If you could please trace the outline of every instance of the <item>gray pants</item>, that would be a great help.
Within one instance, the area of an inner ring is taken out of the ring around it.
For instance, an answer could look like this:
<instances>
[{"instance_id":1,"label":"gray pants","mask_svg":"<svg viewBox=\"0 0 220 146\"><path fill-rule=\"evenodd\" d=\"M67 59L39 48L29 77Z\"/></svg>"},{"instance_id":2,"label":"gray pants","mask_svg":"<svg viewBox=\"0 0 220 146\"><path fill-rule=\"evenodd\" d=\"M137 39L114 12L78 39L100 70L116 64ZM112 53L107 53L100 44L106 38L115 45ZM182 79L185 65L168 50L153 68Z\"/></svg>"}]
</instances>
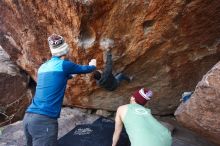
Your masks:
<instances>
[{"instance_id":1,"label":"gray pants","mask_svg":"<svg viewBox=\"0 0 220 146\"><path fill-rule=\"evenodd\" d=\"M32 113L26 113L23 120L23 126L26 139L26 145L29 146L57 146L58 125L58 123L56 119L53 119L46 116Z\"/></svg>"}]
</instances>

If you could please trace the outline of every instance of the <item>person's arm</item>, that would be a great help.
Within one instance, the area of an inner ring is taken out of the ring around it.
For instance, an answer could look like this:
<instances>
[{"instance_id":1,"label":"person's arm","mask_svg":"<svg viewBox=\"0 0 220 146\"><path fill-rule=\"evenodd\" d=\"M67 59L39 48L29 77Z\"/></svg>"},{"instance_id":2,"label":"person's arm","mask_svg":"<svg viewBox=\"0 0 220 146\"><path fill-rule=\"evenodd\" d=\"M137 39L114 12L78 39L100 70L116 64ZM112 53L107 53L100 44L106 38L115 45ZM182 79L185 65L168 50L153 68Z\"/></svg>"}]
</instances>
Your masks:
<instances>
[{"instance_id":1,"label":"person's arm","mask_svg":"<svg viewBox=\"0 0 220 146\"><path fill-rule=\"evenodd\" d=\"M116 146L118 141L120 137L121 132L123 127L123 123L121 118L121 114L120 107L119 107L116 113L115 122L115 130L113 136L112 142L112 146Z\"/></svg>"},{"instance_id":2,"label":"person's arm","mask_svg":"<svg viewBox=\"0 0 220 146\"><path fill-rule=\"evenodd\" d=\"M74 74L84 74L89 73L95 70L96 68L95 64L93 65L82 65L76 64L70 61L64 61L63 64L63 70L67 75Z\"/></svg>"},{"instance_id":3,"label":"person's arm","mask_svg":"<svg viewBox=\"0 0 220 146\"><path fill-rule=\"evenodd\" d=\"M107 58L105 67L103 73L104 78L106 75L106 77L110 75L109 74L113 73L112 72L112 55L110 51L108 51L107 54Z\"/></svg>"}]
</instances>

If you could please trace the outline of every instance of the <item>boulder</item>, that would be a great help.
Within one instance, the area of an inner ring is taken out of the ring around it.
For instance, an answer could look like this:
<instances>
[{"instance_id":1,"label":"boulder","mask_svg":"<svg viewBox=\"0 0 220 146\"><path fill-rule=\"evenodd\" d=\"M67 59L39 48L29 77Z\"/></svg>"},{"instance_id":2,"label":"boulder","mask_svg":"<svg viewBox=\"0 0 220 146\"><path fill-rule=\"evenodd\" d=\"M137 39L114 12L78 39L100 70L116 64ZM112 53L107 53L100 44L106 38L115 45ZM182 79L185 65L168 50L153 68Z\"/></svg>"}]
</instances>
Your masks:
<instances>
[{"instance_id":1,"label":"boulder","mask_svg":"<svg viewBox=\"0 0 220 146\"><path fill-rule=\"evenodd\" d=\"M113 116L114 114L115 113L104 110L97 110L96 113L97 115L105 117L109 117L108 118Z\"/></svg>"},{"instance_id":2,"label":"boulder","mask_svg":"<svg viewBox=\"0 0 220 146\"><path fill-rule=\"evenodd\" d=\"M0 114L0 126L2 126L11 122L21 119L22 115L23 115L26 108L30 101L32 94L30 89L28 89L28 82L29 80L27 75L19 69L17 65L11 61L9 55L3 50L1 46L0 47L0 84Z\"/></svg>"},{"instance_id":3,"label":"boulder","mask_svg":"<svg viewBox=\"0 0 220 146\"><path fill-rule=\"evenodd\" d=\"M176 109L175 115L178 121L183 125L193 130L199 134L218 144L220 144L220 138L219 140L220 132L220 79L220 62L218 62L207 74L203 76L203 78L197 85L193 94L190 99L188 99L185 103L181 103L177 110Z\"/></svg>"},{"instance_id":4,"label":"boulder","mask_svg":"<svg viewBox=\"0 0 220 146\"><path fill-rule=\"evenodd\" d=\"M59 34L63 36L71 48L70 55L72 61L81 64L88 64L89 60L93 58L97 59L98 69L103 69L104 63L103 55L107 47L112 47L112 51L114 63L113 73L123 72L128 75L134 76L134 80L130 84L124 83L114 92L109 92L104 90L96 85L90 74L86 75L80 75L69 82L66 92L64 105L108 110L113 112L120 105L127 103L132 92L141 87L150 87L154 92L155 97L149 106L154 114L161 115L172 114L178 105L180 95L182 91L191 91L202 77L220 58L220 43L219 39L220 33L220 25L219 0L214 0L210 1L204 0L146 0L142 1L126 0L115 1L111 0L86 0L81 1L77 0L73 1L66 0L58 1L50 0L46 1L22 0L0 0L0 44L18 65L29 74L32 78L36 80L37 68L44 62L50 58L50 53L47 42L47 37L53 33Z\"/></svg>"}]
</instances>

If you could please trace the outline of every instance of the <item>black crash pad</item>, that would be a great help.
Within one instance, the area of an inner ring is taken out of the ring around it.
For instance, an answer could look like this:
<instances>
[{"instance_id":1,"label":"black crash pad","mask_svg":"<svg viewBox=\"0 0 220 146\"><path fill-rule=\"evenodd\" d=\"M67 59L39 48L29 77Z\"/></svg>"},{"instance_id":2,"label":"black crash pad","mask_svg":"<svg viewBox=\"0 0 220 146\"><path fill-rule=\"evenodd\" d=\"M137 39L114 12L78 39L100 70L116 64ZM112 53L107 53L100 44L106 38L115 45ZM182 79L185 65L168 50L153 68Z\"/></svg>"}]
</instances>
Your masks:
<instances>
[{"instance_id":1,"label":"black crash pad","mask_svg":"<svg viewBox=\"0 0 220 146\"><path fill-rule=\"evenodd\" d=\"M59 146L111 146L112 144L112 138L114 130L114 121L110 120L106 118L101 117L92 124L83 125L79 125L58 140ZM130 146L130 143L127 135L125 131L123 130L118 143L118 146Z\"/></svg>"}]
</instances>

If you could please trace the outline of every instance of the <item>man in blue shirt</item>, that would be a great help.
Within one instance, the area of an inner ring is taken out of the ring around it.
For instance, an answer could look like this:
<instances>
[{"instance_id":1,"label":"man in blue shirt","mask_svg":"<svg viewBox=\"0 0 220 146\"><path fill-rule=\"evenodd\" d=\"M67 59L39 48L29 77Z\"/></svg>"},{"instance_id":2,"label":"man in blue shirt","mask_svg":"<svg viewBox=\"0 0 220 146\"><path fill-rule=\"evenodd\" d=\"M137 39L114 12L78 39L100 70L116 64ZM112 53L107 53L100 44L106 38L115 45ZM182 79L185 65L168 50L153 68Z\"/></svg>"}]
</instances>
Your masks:
<instances>
[{"instance_id":1,"label":"man in blue shirt","mask_svg":"<svg viewBox=\"0 0 220 146\"><path fill-rule=\"evenodd\" d=\"M27 146L57 146L58 125L57 118L59 118L66 87L67 81L69 79L75 74L84 74L92 72L96 69L96 60L92 59L89 63L89 65L79 65L67 60L68 56L69 48L63 37L55 34L52 34L48 39L50 49L52 56L52 58L40 66L38 72L36 92L31 104L27 109L23 121L24 128L24 132L26 137Z\"/></svg>"}]
</instances>

